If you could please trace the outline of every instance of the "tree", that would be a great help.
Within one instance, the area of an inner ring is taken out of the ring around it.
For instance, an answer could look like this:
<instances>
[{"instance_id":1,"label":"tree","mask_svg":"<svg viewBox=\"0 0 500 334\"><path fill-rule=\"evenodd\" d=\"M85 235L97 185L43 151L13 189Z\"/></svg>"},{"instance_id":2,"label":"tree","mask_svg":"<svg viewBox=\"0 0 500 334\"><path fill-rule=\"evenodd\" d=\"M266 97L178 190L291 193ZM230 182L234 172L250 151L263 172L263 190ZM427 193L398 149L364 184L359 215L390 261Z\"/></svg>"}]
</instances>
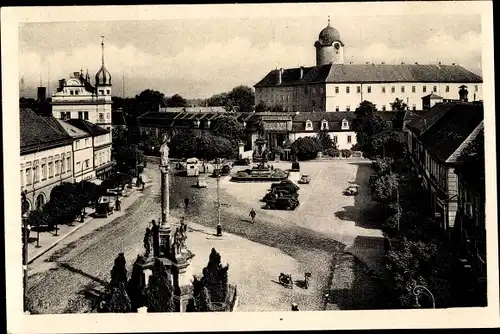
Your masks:
<instances>
[{"instance_id":1,"label":"tree","mask_svg":"<svg viewBox=\"0 0 500 334\"><path fill-rule=\"evenodd\" d=\"M397 175L393 173L389 173L376 178L372 180L371 189L372 187L372 194L373 200L377 201L385 207L391 202L395 199L398 183Z\"/></svg>"},{"instance_id":2,"label":"tree","mask_svg":"<svg viewBox=\"0 0 500 334\"><path fill-rule=\"evenodd\" d=\"M239 107L239 112L252 112L254 108L255 98L254 90L250 87L241 85L234 88L227 94L228 98L227 102L233 106Z\"/></svg>"},{"instance_id":3,"label":"tree","mask_svg":"<svg viewBox=\"0 0 500 334\"><path fill-rule=\"evenodd\" d=\"M202 284L207 289L212 302L225 303L227 298L228 292L228 265L222 267L221 261L221 257L219 253L213 247L209 257L209 261L207 265L203 270Z\"/></svg>"},{"instance_id":4,"label":"tree","mask_svg":"<svg viewBox=\"0 0 500 334\"><path fill-rule=\"evenodd\" d=\"M119 282L116 286L112 288L111 298L108 304L108 312L117 313L126 313L131 311L131 302L129 297L126 291L124 282Z\"/></svg>"},{"instance_id":5,"label":"tree","mask_svg":"<svg viewBox=\"0 0 500 334\"><path fill-rule=\"evenodd\" d=\"M173 286L165 267L159 259L156 258L152 269L152 274L150 278L146 289L147 301L147 312L174 312L175 308L173 300Z\"/></svg>"},{"instance_id":6,"label":"tree","mask_svg":"<svg viewBox=\"0 0 500 334\"><path fill-rule=\"evenodd\" d=\"M220 93L222 94L217 94L207 99L207 105L211 107L220 106L225 106L228 104L229 96L228 98L228 93Z\"/></svg>"},{"instance_id":7,"label":"tree","mask_svg":"<svg viewBox=\"0 0 500 334\"><path fill-rule=\"evenodd\" d=\"M394 102L390 104L393 111L403 111L408 109L408 107L407 105L402 99L396 98Z\"/></svg>"},{"instance_id":8,"label":"tree","mask_svg":"<svg viewBox=\"0 0 500 334\"><path fill-rule=\"evenodd\" d=\"M394 160L390 158L378 158L372 163L372 167L374 170L376 175L379 176L385 175L390 173L393 167L392 166L394 162Z\"/></svg>"},{"instance_id":9,"label":"tree","mask_svg":"<svg viewBox=\"0 0 500 334\"><path fill-rule=\"evenodd\" d=\"M127 277L126 260L124 256L124 253L119 253L119 255L115 258L114 263L114 265L111 271L111 277L110 288L111 290L116 287L117 287L119 283L127 284Z\"/></svg>"},{"instance_id":10,"label":"tree","mask_svg":"<svg viewBox=\"0 0 500 334\"><path fill-rule=\"evenodd\" d=\"M127 293L130 298L131 304L131 310L135 312L139 308L146 304L146 300L145 287L143 283L143 271L142 266L145 262L144 256L139 255L134 263L131 276L127 284Z\"/></svg>"},{"instance_id":11,"label":"tree","mask_svg":"<svg viewBox=\"0 0 500 334\"><path fill-rule=\"evenodd\" d=\"M152 111L158 111L160 106L162 107L166 106L165 95L159 91L147 89L143 91L138 95L136 95L134 103L134 107L136 110L135 115L138 116L142 115L144 113Z\"/></svg>"},{"instance_id":12,"label":"tree","mask_svg":"<svg viewBox=\"0 0 500 334\"><path fill-rule=\"evenodd\" d=\"M167 99L166 104L167 102L167 107L186 107L187 105L187 100L182 97L181 95L177 94L176 94L171 97Z\"/></svg>"},{"instance_id":13,"label":"tree","mask_svg":"<svg viewBox=\"0 0 500 334\"><path fill-rule=\"evenodd\" d=\"M256 105L255 110L257 112L264 112L268 110L269 108L265 103L261 101L260 103Z\"/></svg>"},{"instance_id":14,"label":"tree","mask_svg":"<svg viewBox=\"0 0 500 334\"><path fill-rule=\"evenodd\" d=\"M355 111L354 113L355 117L353 121L353 128L356 132L357 143L357 147L363 152L365 156L370 157L377 155L381 147L380 145L375 145L381 141L377 141L374 146L373 140L375 135L389 129L388 124L377 114L377 110L374 104L368 101L363 101Z\"/></svg>"},{"instance_id":15,"label":"tree","mask_svg":"<svg viewBox=\"0 0 500 334\"><path fill-rule=\"evenodd\" d=\"M300 160L314 159L318 155L316 154L322 150L321 146L318 142L315 137L301 137L294 141L291 146L291 152Z\"/></svg>"},{"instance_id":16,"label":"tree","mask_svg":"<svg viewBox=\"0 0 500 334\"><path fill-rule=\"evenodd\" d=\"M317 135L317 139L322 149L322 150L326 150L335 147L333 146L337 147L336 146L329 134L330 133L326 130L320 130Z\"/></svg>"},{"instance_id":17,"label":"tree","mask_svg":"<svg viewBox=\"0 0 500 334\"><path fill-rule=\"evenodd\" d=\"M196 277L194 277L193 282L193 311L198 312L209 312L213 310L211 301L210 294L207 288L203 283L203 282Z\"/></svg>"},{"instance_id":18,"label":"tree","mask_svg":"<svg viewBox=\"0 0 500 334\"><path fill-rule=\"evenodd\" d=\"M135 170L136 166L143 164L145 162L145 158L142 151L138 147L137 145L129 145L127 146L123 146L118 148L116 152L116 156L115 156L117 163L119 171L123 173L127 173L131 170Z\"/></svg>"},{"instance_id":19,"label":"tree","mask_svg":"<svg viewBox=\"0 0 500 334\"><path fill-rule=\"evenodd\" d=\"M281 105L275 105L270 108L271 113L272 112L284 112L285 110L283 106Z\"/></svg>"},{"instance_id":20,"label":"tree","mask_svg":"<svg viewBox=\"0 0 500 334\"><path fill-rule=\"evenodd\" d=\"M214 122L212 130L212 135L223 137L228 139L232 142L236 141L239 142L243 134L243 126L234 115L224 115L217 118Z\"/></svg>"}]
</instances>

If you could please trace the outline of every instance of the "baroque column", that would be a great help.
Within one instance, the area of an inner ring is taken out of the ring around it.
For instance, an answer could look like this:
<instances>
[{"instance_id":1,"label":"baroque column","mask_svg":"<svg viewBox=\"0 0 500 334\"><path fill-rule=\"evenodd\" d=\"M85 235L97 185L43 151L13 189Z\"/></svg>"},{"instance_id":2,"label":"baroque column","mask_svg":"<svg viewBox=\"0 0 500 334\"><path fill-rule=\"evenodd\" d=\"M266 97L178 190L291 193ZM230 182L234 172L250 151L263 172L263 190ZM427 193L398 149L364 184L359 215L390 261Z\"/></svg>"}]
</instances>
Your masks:
<instances>
[{"instance_id":1,"label":"baroque column","mask_svg":"<svg viewBox=\"0 0 500 334\"><path fill-rule=\"evenodd\" d=\"M164 141L160 149L161 156L159 169L161 174L161 219L159 231L160 245L160 252L162 256L169 257L172 244L170 236L171 232L171 228L169 220L169 159L168 161L169 150L166 137L164 137Z\"/></svg>"}]
</instances>

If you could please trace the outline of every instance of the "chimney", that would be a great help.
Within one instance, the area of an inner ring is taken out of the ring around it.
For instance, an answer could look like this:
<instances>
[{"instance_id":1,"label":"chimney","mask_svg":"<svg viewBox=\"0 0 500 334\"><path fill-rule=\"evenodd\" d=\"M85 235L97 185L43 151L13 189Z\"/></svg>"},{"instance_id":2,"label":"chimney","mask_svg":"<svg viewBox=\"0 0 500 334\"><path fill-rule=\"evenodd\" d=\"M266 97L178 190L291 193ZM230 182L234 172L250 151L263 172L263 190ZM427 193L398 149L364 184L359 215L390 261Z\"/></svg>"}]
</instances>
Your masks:
<instances>
[{"instance_id":1,"label":"chimney","mask_svg":"<svg viewBox=\"0 0 500 334\"><path fill-rule=\"evenodd\" d=\"M282 82L283 68L279 68L281 69L277 70L278 78L278 85L281 85Z\"/></svg>"},{"instance_id":2,"label":"chimney","mask_svg":"<svg viewBox=\"0 0 500 334\"><path fill-rule=\"evenodd\" d=\"M367 65L371 63L369 62L364 63Z\"/></svg>"},{"instance_id":3,"label":"chimney","mask_svg":"<svg viewBox=\"0 0 500 334\"><path fill-rule=\"evenodd\" d=\"M302 65L300 68L300 79L304 78L303 77L304 72L304 68Z\"/></svg>"},{"instance_id":4,"label":"chimney","mask_svg":"<svg viewBox=\"0 0 500 334\"><path fill-rule=\"evenodd\" d=\"M415 62L415 65L418 65L418 62Z\"/></svg>"},{"instance_id":5,"label":"chimney","mask_svg":"<svg viewBox=\"0 0 500 334\"><path fill-rule=\"evenodd\" d=\"M37 100L40 102L42 102L46 100L46 87L38 87L37 90Z\"/></svg>"},{"instance_id":6,"label":"chimney","mask_svg":"<svg viewBox=\"0 0 500 334\"><path fill-rule=\"evenodd\" d=\"M385 62L381 62L381 64L385 64Z\"/></svg>"}]
</instances>

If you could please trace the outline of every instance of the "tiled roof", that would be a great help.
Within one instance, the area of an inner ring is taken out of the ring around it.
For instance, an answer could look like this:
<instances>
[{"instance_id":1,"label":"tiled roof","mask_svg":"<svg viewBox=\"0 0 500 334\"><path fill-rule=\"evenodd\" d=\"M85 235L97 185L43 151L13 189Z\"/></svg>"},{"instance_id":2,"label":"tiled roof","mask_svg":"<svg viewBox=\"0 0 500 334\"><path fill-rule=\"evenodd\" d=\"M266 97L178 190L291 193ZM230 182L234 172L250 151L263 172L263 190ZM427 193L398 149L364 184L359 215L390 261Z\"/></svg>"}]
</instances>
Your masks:
<instances>
[{"instance_id":1,"label":"tiled roof","mask_svg":"<svg viewBox=\"0 0 500 334\"><path fill-rule=\"evenodd\" d=\"M435 95L432 91L432 93L427 95L421 98L436 99L441 99L442 101L443 97L440 96L436 94Z\"/></svg>"},{"instance_id":2,"label":"tiled roof","mask_svg":"<svg viewBox=\"0 0 500 334\"><path fill-rule=\"evenodd\" d=\"M85 120L81 119L68 119L70 120L65 121L79 129L89 133L93 136L97 136L109 133L111 132L95 124Z\"/></svg>"},{"instance_id":3,"label":"tiled roof","mask_svg":"<svg viewBox=\"0 0 500 334\"><path fill-rule=\"evenodd\" d=\"M211 107L205 107L200 106L196 107L166 107L166 112L186 112L190 113L195 112L211 113L218 112L222 112L226 113L227 112L225 108L226 107L221 106Z\"/></svg>"},{"instance_id":4,"label":"tiled roof","mask_svg":"<svg viewBox=\"0 0 500 334\"><path fill-rule=\"evenodd\" d=\"M483 120L483 108L482 104L470 103L452 103L450 108L432 125L421 134L420 139L427 149L429 153L444 162L451 156Z\"/></svg>"},{"instance_id":5,"label":"tiled roof","mask_svg":"<svg viewBox=\"0 0 500 334\"><path fill-rule=\"evenodd\" d=\"M454 107L455 103L437 103L430 109L423 111L419 113L419 117L415 117L415 119L407 124L406 127L414 132L418 135L421 135L452 108Z\"/></svg>"},{"instance_id":6,"label":"tiled roof","mask_svg":"<svg viewBox=\"0 0 500 334\"><path fill-rule=\"evenodd\" d=\"M54 147L64 146L72 143L72 138L67 134L54 117L50 116L39 116L32 110L22 108L24 109L20 109L20 146L21 154L25 154L39 150L42 150Z\"/></svg>"},{"instance_id":7,"label":"tiled roof","mask_svg":"<svg viewBox=\"0 0 500 334\"><path fill-rule=\"evenodd\" d=\"M65 121L56 119L60 126L62 126L65 131L69 135L73 138L78 138L89 137L92 135L91 134L76 127L72 125Z\"/></svg>"},{"instance_id":8,"label":"tiled roof","mask_svg":"<svg viewBox=\"0 0 500 334\"><path fill-rule=\"evenodd\" d=\"M385 64L368 64L364 65L354 64L329 64L319 66L303 68L303 78L300 80L300 68L285 69L283 70L281 86L301 84L322 83L372 83L395 82L429 82L472 83L482 83L483 81L481 77L458 65L430 65L408 64L395 65ZM278 70L273 70L253 87L278 86Z\"/></svg>"},{"instance_id":9,"label":"tiled roof","mask_svg":"<svg viewBox=\"0 0 500 334\"><path fill-rule=\"evenodd\" d=\"M305 127L307 121L310 120L313 126L313 130L307 130L307 132L317 132L321 130L321 122L324 120L328 121L328 127L329 131L352 131L352 121L354 118L354 112L302 112L297 114L293 118L292 127L292 131L297 132L306 132ZM349 130L342 130L341 128L342 122L345 118L349 123Z\"/></svg>"},{"instance_id":10,"label":"tiled roof","mask_svg":"<svg viewBox=\"0 0 500 334\"><path fill-rule=\"evenodd\" d=\"M479 192L484 194L485 186L485 159L484 136L484 129L482 129L474 139L464 150L458 160L463 164L456 168L456 172L459 176L461 181L463 181L469 186L473 187Z\"/></svg>"}]
</instances>

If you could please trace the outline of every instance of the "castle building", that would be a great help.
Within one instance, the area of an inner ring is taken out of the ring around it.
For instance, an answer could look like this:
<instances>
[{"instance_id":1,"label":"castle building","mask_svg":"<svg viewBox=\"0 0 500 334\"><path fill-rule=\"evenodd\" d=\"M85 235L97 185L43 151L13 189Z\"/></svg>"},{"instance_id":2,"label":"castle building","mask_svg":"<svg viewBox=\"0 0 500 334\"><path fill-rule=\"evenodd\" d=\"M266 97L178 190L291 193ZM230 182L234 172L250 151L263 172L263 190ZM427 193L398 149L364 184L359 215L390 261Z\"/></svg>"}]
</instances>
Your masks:
<instances>
[{"instance_id":1,"label":"castle building","mask_svg":"<svg viewBox=\"0 0 500 334\"><path fill-rule=\"evenodd\" d=\"M102 55L102 64L100 69L95 75L95 85L92 85L88 72L84 75L82 70L72 73L68 80L64 79L59 80L59 86L56 92L52 94L52 115L57 118L62 120L73 119L82 119L103 127L107 130L111 130L112 126L112 90L111 75L105 66L104 59L104 40L101 41Z\"/></svg>"},{"instance_id":2,"label":"castle building","mask_svg":"<svg viewBox=\"0 0 500 334\"><path fill-rule=\"evenodd\" d=\"M450 65L439 64L388 64L384 63L378 64L371 63L361 64L344 64L344 50L346 46L339 33L328 21L327 27L323 29L314 45L316 50L316 66L272 70L255 85L255 105L262 104L268 108L281 107L286 111L317 112L354 111L362 101L366 100L374 103L380 111L391 110L390 104L397 98L403 100L410 110L423 110L423 99L431 94L439 96L444 100L454 100L463 85L467 89L474 101L482 100L482 78L466 69L454 63Z\"/></svg>"}]
</instances>

